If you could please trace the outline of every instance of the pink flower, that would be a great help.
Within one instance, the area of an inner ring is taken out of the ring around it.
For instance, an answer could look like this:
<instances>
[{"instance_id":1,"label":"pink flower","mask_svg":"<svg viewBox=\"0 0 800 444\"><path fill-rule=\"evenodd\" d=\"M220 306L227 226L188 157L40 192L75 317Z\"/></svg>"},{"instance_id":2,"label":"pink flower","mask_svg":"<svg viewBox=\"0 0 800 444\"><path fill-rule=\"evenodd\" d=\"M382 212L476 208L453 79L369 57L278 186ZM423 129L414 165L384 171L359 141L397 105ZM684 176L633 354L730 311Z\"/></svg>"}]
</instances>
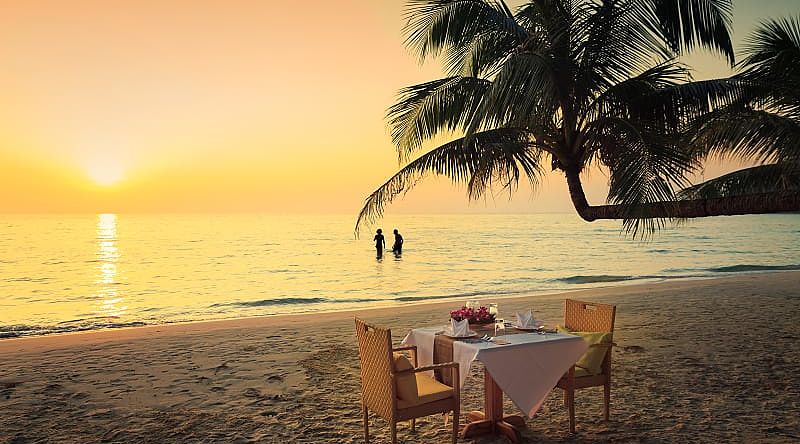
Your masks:
<instances>
[{"instance_id":1,"label":"pink flower","mask_svg":"<svg viewBox=\"0 0 800 444\"><path fill-rule=\"evenodd\" d=\"M480 307L476 310L471 308L464 307L450 312L451 318L460 321L466 319L470 322L477 323L489 323L494 321L495 316L489 313L488 307Z\"/></svg>"}]
</instances>

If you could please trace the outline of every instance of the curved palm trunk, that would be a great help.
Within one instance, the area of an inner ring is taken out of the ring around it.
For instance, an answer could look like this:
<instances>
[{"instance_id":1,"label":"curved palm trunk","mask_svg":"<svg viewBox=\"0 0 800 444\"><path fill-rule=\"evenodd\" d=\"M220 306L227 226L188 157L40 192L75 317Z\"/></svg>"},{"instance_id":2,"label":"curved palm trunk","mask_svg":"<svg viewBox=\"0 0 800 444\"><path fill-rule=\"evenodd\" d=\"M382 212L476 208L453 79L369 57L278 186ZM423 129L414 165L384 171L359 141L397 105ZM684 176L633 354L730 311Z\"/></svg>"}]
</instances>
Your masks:
<instances>
[{"instance_id":1,"label":"curved palm trunk","mask_svg":"<svg viewBox=\"0 0 800 444\"><path fill-rule=\"evenodd\" d=\"M565 170L565 174L571 199L573 203L573 205L580 217L589 222L596 220L597 218L592 215L591 207L588 202L580 179L580 170L570 168Z\"/></svg>"},{"instance_id":2,"label":"curved palm trunk","mask_svg":"<svg viewBox=\"0 0 800 444\"><path fill-rule=\"evenodd\" d=\"M574 206L580 217L589 222L602 219L693 218L716 216L725 216L755 214L763 214L800 211L800 192L793 191L755 194L720 198L688 200L661 202L642 205L632 211L620 205L610 205L592 206L588 204L578 172L573 170L565 173L571 198Z\"/></svg>"}]
</instances>

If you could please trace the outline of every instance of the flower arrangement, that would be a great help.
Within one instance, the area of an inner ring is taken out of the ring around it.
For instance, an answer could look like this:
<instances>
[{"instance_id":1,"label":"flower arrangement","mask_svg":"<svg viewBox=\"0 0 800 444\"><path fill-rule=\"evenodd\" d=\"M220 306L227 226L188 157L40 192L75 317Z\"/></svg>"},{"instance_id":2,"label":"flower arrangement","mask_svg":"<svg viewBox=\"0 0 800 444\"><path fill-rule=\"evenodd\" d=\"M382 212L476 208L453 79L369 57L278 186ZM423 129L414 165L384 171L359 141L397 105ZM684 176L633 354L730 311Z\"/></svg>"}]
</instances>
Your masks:
<instances>
[{"instance_id":1,"label":"flower arrangement","mask_svg":"<svg viewBox=\"0 0 800 444\"><path fill-rule=\"evenodd\" d=\"M495 315L490 313L488 308L482 306L477 309L465 307L450 312L451 318L457 321L461 321L467 319L470 324L485 324L494 323L495 319Z\"/></svg>"}]
</instances>

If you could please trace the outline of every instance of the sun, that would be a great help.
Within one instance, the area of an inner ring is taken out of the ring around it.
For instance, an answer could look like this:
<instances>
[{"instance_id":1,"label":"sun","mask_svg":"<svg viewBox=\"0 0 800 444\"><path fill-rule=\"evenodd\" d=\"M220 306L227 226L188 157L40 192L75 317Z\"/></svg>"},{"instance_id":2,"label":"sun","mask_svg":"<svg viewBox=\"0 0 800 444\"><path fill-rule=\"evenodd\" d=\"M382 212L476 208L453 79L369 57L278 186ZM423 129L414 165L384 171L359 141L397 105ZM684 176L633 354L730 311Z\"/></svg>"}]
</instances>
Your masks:
<instances>
[{"instance_id":1,"label":"sun","mask_svg":"<svg viewBox=\"0 0 800 444\"><path fill-rule=\"evenodd\" d=\"M114 185L123 179L123 170L119 165L109 162L98 163L91 164L87 169L87 173L89 177L95 184L105 187Z\"/></svg>"}]
</instances>

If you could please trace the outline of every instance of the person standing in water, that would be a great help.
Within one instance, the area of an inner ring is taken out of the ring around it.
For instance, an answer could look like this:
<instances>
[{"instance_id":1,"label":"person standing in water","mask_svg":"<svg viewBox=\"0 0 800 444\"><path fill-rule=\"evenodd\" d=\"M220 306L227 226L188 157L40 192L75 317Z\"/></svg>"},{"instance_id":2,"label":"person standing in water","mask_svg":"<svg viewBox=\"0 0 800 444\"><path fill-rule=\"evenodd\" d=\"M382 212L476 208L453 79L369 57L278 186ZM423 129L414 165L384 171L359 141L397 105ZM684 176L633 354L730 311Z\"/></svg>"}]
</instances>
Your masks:
<instances>
[{"instance_id":1,"label":"person standing in water","mask_svg":"<svg viewBox=\"0 0 800 444\"><path fill-rule=\"evenodd\" d=\"M380 258L382 257L384 248L385 248L385 239L382 233L382 232L381 228L377 229L377 233L374 238L374 240L376 243L377 257Z\"/></svg>"},{"instance_id":2,"label":"person standing in water","mask_svg":"<svg viewBox=\"0 0 800 444\"><path fill-rule=\"evenodd\" d=\"M403 243L404 241L402 236L399 232L397 228L393 230L395 240L392 248L392 252L396 254L401 254L402 252Z\"/></svg>"}]
</instances>

